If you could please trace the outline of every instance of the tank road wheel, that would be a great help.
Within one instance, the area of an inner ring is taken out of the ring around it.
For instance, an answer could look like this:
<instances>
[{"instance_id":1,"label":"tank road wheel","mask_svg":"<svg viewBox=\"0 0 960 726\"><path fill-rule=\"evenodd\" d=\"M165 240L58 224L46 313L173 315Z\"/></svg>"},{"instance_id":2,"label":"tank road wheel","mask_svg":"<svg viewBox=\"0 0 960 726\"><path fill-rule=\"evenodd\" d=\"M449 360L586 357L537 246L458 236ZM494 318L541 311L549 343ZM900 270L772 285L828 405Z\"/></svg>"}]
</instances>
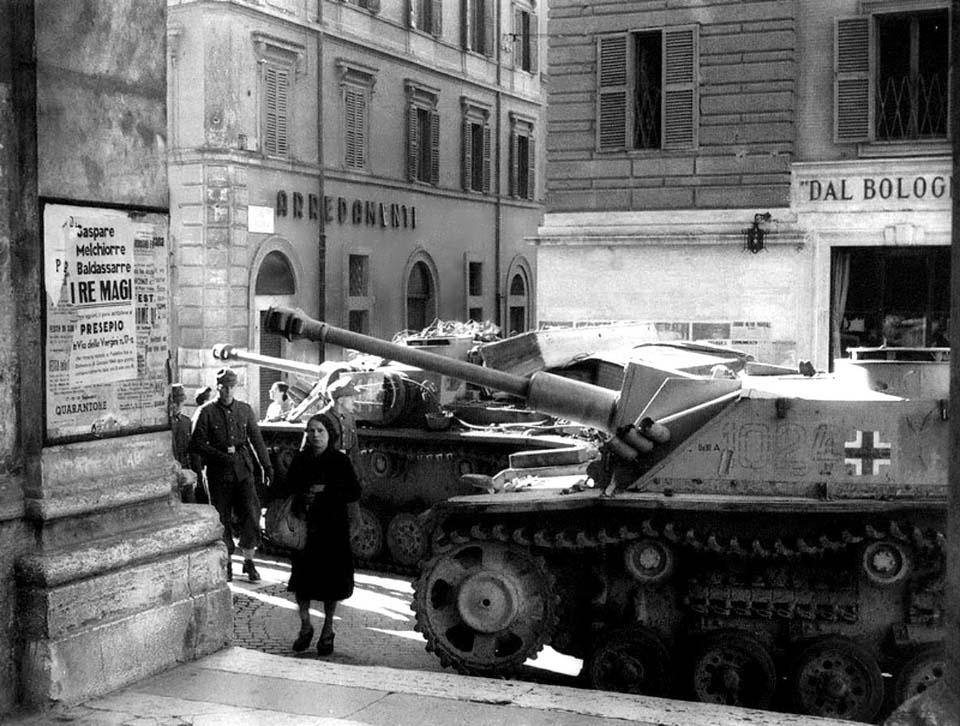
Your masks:
<instances>
[{"instance_id":1,"label":"tank road wheel","mask_svg":"<svg viewBox=\"0 0 960 726\"><path fill-rule=\"evenodd\" d=\"M945 653L942 644L933 644L921 648L898 669L893 686L893 705L898 706L908 699L925 691L943 676L945 669Z\"/></svg>"},{"instance_id":2,"label":"tank road wheel","mask_svg":"<svg viewBox=\"0 0 960 726\"><path fill-rule=\"evenodd\" d=\"M762 643L748 632L718 632L706 636L695 652L692 670L693 693L697 701L753 708L767 708L771 702L777 685L776 669L772 657Z\"/></svg>"},{"instance_id":3,"label":"tank road wheel","mask_svg":"<svg viewBox=\"0 0 960 726\"><path fill-rule=\"evenodd\" d=\"M360 523L357 528L351 531L351 548L355 558L362 561L375 560L382 551L384 535L379 518L373 511L361 506L359 514Z\"/></svg>"},{"instance_id":4,"label":"tank road wheel","mask_svg":"<svg viewBox=\"0 0 960 726\"><path fill-rule=\"evenodd\" d=\"M869 722L876 716L883 702L883 687L882 674L875 658L865 649L853 641L843 637L831 636L816 641L804 649L797 659L791 685L796 705L801 712L811 715L830 717Z\"/></svg>"},{"instance_id":5,"label":"tank road wheel","mask_svg":"<svg viewBox=\"0 0 960 726\"><path fill-rule=\"evenodd\" d=\"M557 621L557 607L552 578L543 561L518 546L499 543L470 541L454 547L426 563L415 585L414 604L418 630L426 636L428 651L435 652L444 666L452 666L465 673L490 674L511 670L536 654L549 639Z\"/></svg>"},{"instance_id":6,"label":"tank road wheel","mask_svg":"<svg viewBox=\"0 0 960 726\"><path fill-rule=\"evenodd\" d=\"M875 585L883 587L902 581L910 572L912 568L912 560L908 548L898 542L891 540L882 540L868 543L861 549L861 565L864 573L869 581Z\"/></svg>"},{"instance_id":7,"label":"tank road wheel","mask_svg":"<svg viewBox=\"0 0 960 726\"><path fill-rule=\"evenodd\" d=\"M586 660L582 671L590 688L661 697L669 691L671 667L669 653L660 638L650 628L639 626L610 630L602 635Z\"/></svg>"},{"instance_id":8,"label":"tank road wheel","mask_svg":"<svg viewBox=\"0 0 960 726\"><path fill-rule=\"evenodd\" d=\"M624 551L624 563L628 572L639 582L645 585L657 585L669 579L673 572L675 561L672 549L665 543L651 539L642 539L628 545Z\"/></svg>"},{"instance_id":9,"label":"tank road wheel","mask_svg":"<svg viewBox=\"0 0 960 726\"><path fill-rule=\"evenodd\" d=\"M425 534L417 516L408 512L402 512L395 515L388 524L386 532L386 545L394 561L402 566L412 566L417 564L427 551L427 543Z\"/></svg>"}]
</instances>

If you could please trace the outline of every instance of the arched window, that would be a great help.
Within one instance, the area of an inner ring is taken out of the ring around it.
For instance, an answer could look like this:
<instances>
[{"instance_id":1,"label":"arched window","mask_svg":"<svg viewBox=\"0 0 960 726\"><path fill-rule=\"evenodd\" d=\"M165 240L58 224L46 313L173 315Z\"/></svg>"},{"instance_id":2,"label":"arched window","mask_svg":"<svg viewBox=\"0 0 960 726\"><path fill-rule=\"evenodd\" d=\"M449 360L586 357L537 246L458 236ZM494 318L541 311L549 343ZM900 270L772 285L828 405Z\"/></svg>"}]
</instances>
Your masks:
<instances>
[{"instance_id":1,"label":"arched window","mask_svg":"<svg viewBox=\"0 0 960 726\"><path fill-rule=\"evenodd\" d=\"M508 335L513 335L525 332L528 326L528 287L525 275L521 267L510 277L508 303Z\"/></svg>"},{"instance_id":2,"label":"arched window","mask_svg":"<svg viewBox=\"0 0 960 726\"><path fill-rule=\"evenodd\" d=\"M289 261L285 255L278 251L272 251L264 258L257 276L255 288L255 295L295 295L295 278Z\"/></svg>"},{"instance_id":3,"label":"arched window","mask_svg":"<svg viewBox=\"0 0 960 726\"><path fill-rule=\"evenodd\" d=\"M406 300L407 306L407 315L406 328L410 330L419 331L428 326L436 316L436 291L431 271L425 262L419 260L411 268L407 282Z\"/></svg>"}]
</instances>

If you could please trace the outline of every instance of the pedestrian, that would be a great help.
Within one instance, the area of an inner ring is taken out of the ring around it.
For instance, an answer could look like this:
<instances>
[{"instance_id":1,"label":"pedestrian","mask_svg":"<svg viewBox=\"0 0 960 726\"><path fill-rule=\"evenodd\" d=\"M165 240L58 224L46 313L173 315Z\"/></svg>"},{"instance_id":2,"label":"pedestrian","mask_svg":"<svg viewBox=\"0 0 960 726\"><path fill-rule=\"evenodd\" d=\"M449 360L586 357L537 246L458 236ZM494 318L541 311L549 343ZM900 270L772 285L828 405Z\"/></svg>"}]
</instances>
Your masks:
<instances>
[{"instance_id":1,"label":"pedestrian","mask_svg":"<svg viewBox=\"0 0 960 726\"><path fill-rule=\"evenodd\" d=\"M295 455L287 472L285 487L287 496L295 495L294 511L301 513L307 521L307 537L305 549L292 554L288 590L295 594L301 622L300 631L292 647L295 652L302 652L310 646L314 633L310 618L310 603L314 600L323 602L324 620L317 644L317 653L322 656L333 652L334 640L333 621L337 603L352 596L354 586L354 563L349 534L359 519L360 484L349 458L338 449L338 427L329 413L320 412L307 421L305 432L306 446Z\"/></svg>"},{"instance_id":2,"label":"pedestrian","mask_svg":"<svg viewBox=\"0 0 960 726\"><path fill-rule=\"evenodd\" d=\"M266 411L264 420L268 422L283 420L294 405L288 394L289 386L286 382L280 381L275 381L271 386L269 390L269 397L271 401Z\"/></svg>"},{"instance_id":3,"label":"pedestrian","mask_svg":"<svg viewBox=\"0 0 960 726\"><path fill-rule=\"evenodd\" d=\"M348 455L356 472L362 472L356 422L356 405L359 393L352 381L347 378L338 378L327 387L326 393L331 403L321 411L327 411L335 416L341 432L340 441L338 448Z\"/></svg>"},{"instance_id":4,"label":"pedestrian","mask_svg":"<svg viewBox=\"0 0 960 726\"><path fill-rule=\"evenodd\" d=\"M243 558L243 571L252 583L261 579L253 561L254 552L259 542L261 509L255 486L255 471L259 461L266 483L273 477L272 466L253 409L246 403L235 398L234 391L238 381L237 373L229 368L223 368L216 373L217 399L201 407L190 441L190 451L199 455L205 468L211 501L218 512L224 531L224 539L228 552L227 579L232 581L232 563L230 559L235 549L232 517L237 517L239 545Z\"/></svg>"},{"instance_id":5,"label":"pedestrian","mask_svg":"<svg viewBox=\"0 0 960 726\"><path fill-rule=\"evenodd\" d=\"M190 466L197 476L196 493L196 503L210 504L211 502L204 466L200 454L190 453ZM191 433L195 426L201 408L212 399L212 388L208 385L198 387L195 393L195 401L196 407L191 417Z\"/></svg>"},{"instance_id":6,"label":"pedestrian","mask_svg":"<svg viewBox=\"0 0 960 726\"><path fill-rule=\"evenodd\" d=\"M172 383L168 400L168 413L171 427L172 447L174 457L181 467L181 473L178 477L179 494L182 502L191 503L196 501L195 489L196 481L190 476L183 473L193 471L190 455L188 451L191 432L191 420L181 410L186 397L183 385L179 383Z\"/></svg>"}]
</instances>

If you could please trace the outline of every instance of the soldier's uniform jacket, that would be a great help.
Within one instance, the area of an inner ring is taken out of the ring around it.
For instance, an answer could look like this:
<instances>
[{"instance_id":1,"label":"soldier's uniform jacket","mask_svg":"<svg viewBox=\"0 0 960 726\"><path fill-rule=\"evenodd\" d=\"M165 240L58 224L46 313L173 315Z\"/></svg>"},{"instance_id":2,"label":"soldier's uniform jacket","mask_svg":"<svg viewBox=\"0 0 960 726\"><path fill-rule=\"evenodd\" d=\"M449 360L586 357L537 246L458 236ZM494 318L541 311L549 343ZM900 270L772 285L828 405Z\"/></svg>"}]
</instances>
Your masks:
<instances>
[{"instance_id":1,"label":"soldier's uniform jacket","mask_svg":"<svg viewBox=\"0 0 960 726\"><path fill-rule=\"evenodd\" d=\"M268 478L272 474L269 457L253 409L243 401L235 400L228 406L217 400L204 405L200 410L190 441L190 451L201 456L206 467L208 478L219 480L242 480L254 477L257 465L254 459L253 451L263 467ZM235 446L235 454L228 453L229 446Z\"/></svg>"}]
</instances>

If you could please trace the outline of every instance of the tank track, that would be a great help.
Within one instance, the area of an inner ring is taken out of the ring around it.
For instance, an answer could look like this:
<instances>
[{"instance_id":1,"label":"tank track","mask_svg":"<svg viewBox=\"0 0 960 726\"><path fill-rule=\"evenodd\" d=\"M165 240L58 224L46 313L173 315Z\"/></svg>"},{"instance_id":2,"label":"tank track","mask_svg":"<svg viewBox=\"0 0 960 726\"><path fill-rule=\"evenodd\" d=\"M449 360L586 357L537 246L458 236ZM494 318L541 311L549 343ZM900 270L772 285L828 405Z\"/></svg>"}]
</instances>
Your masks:
<instances>
[{"instance_id":1,"label":"tank track","mask_svg":"<svg viewBox=\"0 0 960 726\"><path fill-rule=\"evenodd\" d=\"M946 542L942 532L888 519L841 530L772 538L721 537L705 530L683 525L665 513L661 522L649 517L636 525L584 528L517 525L502 521L436 530L430 543L436 556L470 541L513 543L547 558L563 558L626 546L640 540L656 540L673 546L676 551L695 553L717 565L717 570L696 567L692 576L676 579L683 596L676 602L682 618L705 630L742 626L745 621L781 621L798 641L826 632L856 632L862 616L856 583L830 573L830 568L817 567L817 580L797 575L806 563L808 573L826 558L835 558L872 542L895 541L911 547L915 557L913 581L903 610L903 622L928 634L943 626L943 566ZM459 663L448 653L454 667L469 671L468 663ZM737 564L746 564L747 578L737 571ZM575 647L569 650L576 655L585 655ZM607 625L599 615L597 626ZM556 633L563 641L565 632Z\"/></svg>"}]
</instances>

